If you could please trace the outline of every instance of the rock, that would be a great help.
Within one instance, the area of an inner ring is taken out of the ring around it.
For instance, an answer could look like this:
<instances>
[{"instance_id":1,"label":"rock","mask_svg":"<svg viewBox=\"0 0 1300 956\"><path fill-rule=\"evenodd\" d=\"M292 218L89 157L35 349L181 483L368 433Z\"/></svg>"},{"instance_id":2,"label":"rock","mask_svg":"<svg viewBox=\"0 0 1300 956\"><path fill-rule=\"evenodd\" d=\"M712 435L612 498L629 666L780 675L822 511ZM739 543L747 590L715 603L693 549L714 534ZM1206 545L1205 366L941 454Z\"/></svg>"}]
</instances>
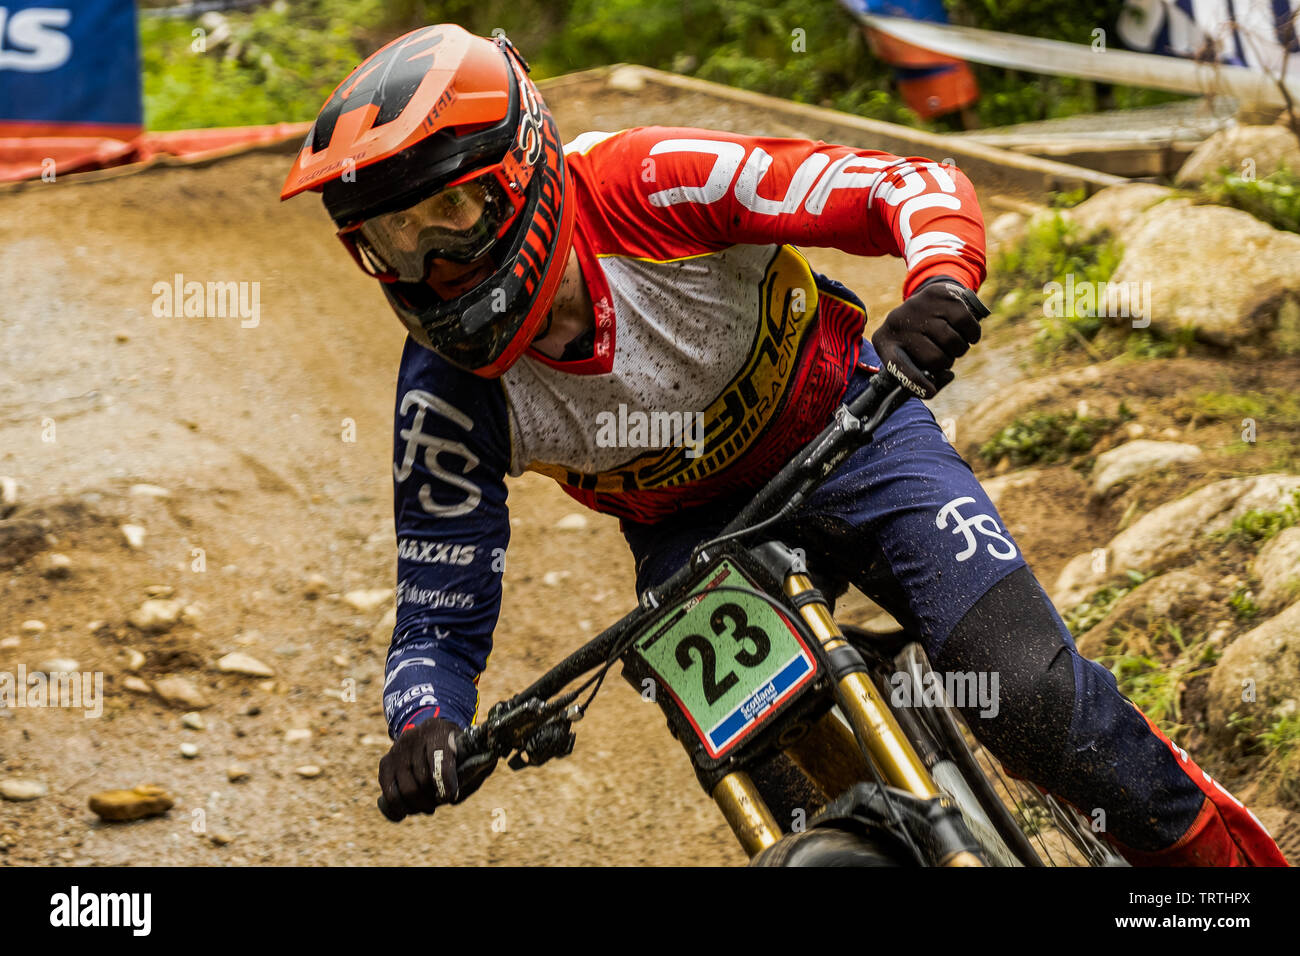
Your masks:
<instances>
[{"instance_id":1,"label":"rock","mask_svg":"<svg viewBox=\"0 0 1300 956\"><path fill-rule=\"evenodd\" d=\"M153 689L148 682L136 676L129 676L123 679L123 687L127 690L135 693L146 694L153 694Z\"/></svg>"},{"instance_id":2,"label":"rock","mask_svg":"<svg viewBox=\"0 0 1300 956\"><path fill-rule=\"evenodd\" d=\"M0 520L0 569L6 569L18 566L47 547L46 533L44 527L37 521L25 519Z\"/></svg>"},{"instance_id":3,"label":"rock","mask_svg":"<svg viewBox=\"0 0 1300 956\"><path fill-rule=\"evenodd\" d=\"M79 669L79 664L76 660L68 658L56 658L45 659L37 665L36 670L44 672L47 674L64 673L76 673Z\"/></svg>"},{"instance_id":4,"label":"rock","mask_svg":"<svg viewBox=\"0 0 1300 956\"><path fill-rule=\"evenodd\" d=\"M94 794L89 799L89 807L97 815L107 821L117 822L134 820L166 813L174 804L174 800L163 787L155 785L141 785L129 790L110 790Z\"/></svg>"},{"instance_id":5,"label":"rock","mask_svg":"<svg viewBox=\"0 0 1300 956\"><path fill-rule=\"evenodd\" d=\"M547 586L553 587L558 586L572 574L569 570L550 570L545 573L542 578L542 583Z\"/></svg>"},{"instance_id":6,"label":"rock","mask_svg":"<svg viewBox=\"0 0 1300 956\"><path fill-rule=\"evenodd\" d=\"M18 802L32 801L48 794L48 787L43 783L37 781L19 778L0 779L0 798L11 801Z\"/></svg>"},{"instance_id":7,"label":"rock","mask_svg":"<svg viewBox=\"0 0 1300 956\"><path fill-rule=\"evenodd\" d=\"M1026 469L1020 471L1012 472L982 481L981 485L995 507L1001 508L1001 498L1008 490L1030 488L1041 476L1041 471L1037 469Z\"/></svg>"},{"instance_id":8,"label":"rock","mask_svg":"<svg viewBox=\"0 0 1300 956\"><path fill-rule=\"evenodd\" d=\"M1200 457L1201 451L1197 446L1185 443L1155 441L1139 439L1118 446L1097 456L1092 476L1092 488L1095 495L1103 495L1114 487L1142 474L1180 462L1189 461Z\"/></svg>"},{"instance_id":9,"label":"rock","mask_svg":"<svg viewBox=\"0 0 1300 956\"><path fill-rule=\"evenodd\" d=\"M361 736L360 743L363 746L369 746L389 748L393 742L386 736L368 734Z\"/></svg>"},{"instance_id":10,"label":"rock","mask_svg":"<svg viewBox=\"0 0 1300 956\"><path fill-rule=\"evenodd\" d=\"M606 78L606 84L609 89L617 91L634 93L643 90L645 83L645 76L641 69L633 65L623 65L613 69Z\"/></svg>"},{"instance_id":11,"label":"rock","mask_svg":"<svg viewBox=\"0 0 1300 956\"><path fill-rule=\"evenodd\" d=\"M311 739L313 735L311 730L307 728L290 728L285 731L284 738L286 742L297 742Z\"/></svg>"},{"instance_id":12,"label":"rock","mask_svg":"<svg viewBox=\"0 0 1300 956\"><path fill-rule=\"evenodd\" d=\"M152 484L142 483L131 485L128 490L129 495L140 497L161 498L170 497L170 492L166 488Z\"/></svg>"},{"instance_id":13,"label":"rock","mask_svg":"<svg viewBox=\"0 0 1300 956\"><path fill-rule=\"evenodd\" d=\"M396 606L388 608L384 616L375 624L370 633L370 639L372 643L388 646L391 641L396 622Z\"/></svg>"},{"instance_id":14,"label":"rock","mask_svg":"<svg viewBox=\"0 0 1300 956\"><path fill-rule=\"evenodd\" d=\"M234 839L230 834L218 831L210 834L209 839L215 846L225 846L230 844Z\"/></svg>"},{"instance_id":15,"label":"rock","mask_svg":"<svg viewBox=\"0 0 1300 956\"><path fill-rule=\"evenodd\" d=\"M989 244L995 246L1001 246L1016 243L1025 235L1027 222L1026 216L1020 212L1011 211L1003 213L992 220L986 231L986 238Z\"/></svg>"},{"instance_id":16,"label":"rock","mask_svg":"<svg viewBox=\"0 0 1300 956\"><path fill-rule=\"evenodd\" d=\"M1102 371L1095 364L1034 379L1019 381L1001 389L978 403L959 420L958 438L964 458L974 459L982 445L1008 424L1038 408L1061 406L1071 404L1086 393L1094 404L1090 414L1114 417L1118 412L1119 399L1094 392L1093 387L1102 380Z\"/></svg>"},{"instance_id":17,"label":"rock","mask_svg":"<svg viewBox=\"0 0 1300 956\"><path fill-rule=\"evenodd\" d=\"M226 773L228 781L232 783L240 782L246 780L250 777L251 773L249 769L240 765L233 765L227 768Z\"/></svg>"},{"instance_id":18,"label":"rock","mask_svg":"<svg viewBox=\"0 0 1300 956\"><path fill-rule=\"evenodd\" d=\"M147 633L162 633L174 627L180 620L184 607L184 602L178 599L148 599L128 616L128 623L140 631Z\"/></svg>"},{"instance_id":19,"label":"rock","mask_svg":"<svg viewBox=\"0 0 1300 956\"><path fill-rule=\"evenodd\" d=\"M1078 650L1083 656L1095 659L1111 651L1109 644L1112 630L1121 627L1130 627L1145 630L1161 620L1168 620L1176 623L1194 614L1214 597L1215 589L1211 584L1191 571L1179 568L1144 582L1118 600L1103 619L1077 639Z\"/></svg>"},{"instance_id":20,"label":"rock","mask_svg":"<svg viewBox=\"0 0 1300 956\"><path fill-rule=\"evenodd\" d=\"M1272 613L1300 596L1300 527L1293 526L1283 530L1264 545L1254 559L1251 566L1252 574L1261 582L1256 602L1263 612Z\"/></svg>"},{"instance_id":21,"label":"rock","mask_svg":"<svg viewBox=\"0 0 1300 956\"><path fill-rule=\"evenodd\" d=\"M151 584L144 587L144 593L151 598L169 598L173 596L174 592L174 587L163 584Z\"/></svg>"},{"instance_id":22,"label":"rock","mask_svg":"<svg viewBox=\"0 0 1300 956\"><path fill-rule=\"evenodd\" d=\"M300 776L306 778L312 778L319 777L323 772L320 766L312 764L307 764L295 768L294 772Z\"/></svg>"},{"instance_id":23,"label":"rock","mask_svg":"<svg viewBox=\"0 0 1300 956\"><path fill-rule=\"evenodd\" d=\"M138 550L143 547L146 531L142 526L134 524L123 524L120 529L128 546L134 550Z\"/></svg>"},{"instance_id":24,"label":"rock","mask_svg":"<svg viewBox=\"0 0 1300 956\"><path fill-rule=\"evenodd\" d=\"M200 606L195 604L188 604L183 607L180 617L180 621L193 628L197 628L201 625L203 615Z\"/></svg>"},{"instance_id":25,"label":"rock","mask_svg":"<svg viewBox=\"0 0 1300 956\"><path fill-rule=\"evenodd\" d=\"M202 731L206 729L206 725L201 715L196 712L188 712L182 715L181 721L183 726L189 729L198 731Z\"/></svg>"},{"instance_id":26,"label":"rock","mask_svg":"<svg viewBox=\"0 0 1300 956\"><path fill-rule=\"evenodd\" d=\"M1263 343L1280 326L1282 314L1300 298L1300 235L1279 231L1243 211L1215 205L1183 206L1176 203L1161 203L1138 219L1126 239L1124 256L1109 281L1111 289L1148 290L1142 295L1152 331L1168 337L1190 327L1199 340L1228 349ZM1132 324L1134 318L1117 316L1112 319L1116 324ZM1233 249L1233 256L1223 256L1223 249Z\"/></svg>"},{"instance_id":27,"label":"rock","mask_svg":"<svg viewBox=\"0 0 1300 956\"><path fill-rule=\"evenodd\" d=\"M211 704L197 686L187 678L170 675L155 681L153 688L156 695L165 703L174 707L182 708L188 711L207 709Z\"/></svg>"},{"instance_id":28,"label":"rock","mask_svg":"<svg viewBox=\"0 0 1300 956\"><path fill-rule=\"evenodd\" d=\"M1153 573L1184 564L1207 547L1204 536L1227 529L1235 518L1253 509L1276 509L1290 501L1292 491L1300 487L1300 476L1281 474L1265 475L1221 480L1174 501L1159 506L1136 521L1112 540L1104 551L1105 561L1097 561L1091 553L1080 554L1066 563L1052 591L1052 598L1058 609L1071 609L1108 581L1130 569Z\"/></svg>"},{"instance_id":29,"label":"rock","mask_svg":"<svg viewBox=\"0 0 1300 956\"><path fill-rule=\"evenodd\" d=\"M44 633L47 629L46 624L42 621L34 619L22 621L20 628L23 633L34 636L38 636Z\"/></svg>"},{"instance_id":30,"label":"rock","mask_svg":"<svg viewBox=\"0 0 1300 956\"><path fill-rule=\"evenodd\" d=\"M5 650L17 648L21 645L21 638L17 636L12 636L0 639L0 650Z\"/></svg>"},{"instance_id":31,"label":"rock","mask_svg":"<svg viewBox=\"0 0 1300 956\"><path fill-rule=\"evenodd\" d=\"M328 592L328 583L324 577L318 574L313 574L308 577L304 583L303 592L303 597L308 600L316 600Z\"/></svg>"},{"instance_id":32,"label":"rock","mask_svg":"<svg viewBox=\"0 0 1300 956\"><path fill-rule=\"evenodd\" d=\"M199 749L197 745L191 742L185 742L179 745L179 752L181 756L187 759L193 759L199 757Z\"/></svg>"},{"instance_id":33,"label":"rock","mask_svg":"<svg viewBox=\"0 0 1300 956\"><path fill-rule=\"evenodd\" d=\"M394 596L394 589L381 588L365 590L356 590L345 593L342 599L344 603L361 613L370 613L376 610Z\"/></svg>"},{"instance_id":34,"label":"rock","mask_svg":"<svg viewBox=\"0 0 1300 956\"><path fill-rule=\"evenodd\" d=\"M566 531L581 530L586 529L589 524L587 517L580 513L570 513L561 518L554 526L556 530Z\"/></svg>"},{"instance_id":35,"label":"rock","mask_svg":"<svg viewBox=\"0 0 1300 956\"><path fill-rule=\"evenodd\" d=\"M1145 183L1121 183L1101 190L1078 205L1063 212L1064 218L1076 225L1081 239L1095 242L1102 232L1109 231L1113 236L1123 238L1131 225L1140 215L1155 204L1176 196L1174 190L1160 185Z\"/></svg>"},{"instance_id":36,"label":"rock","mask_svg":"<svg viewBox=\"0 0 1300 956\"><path fill-rule=\"evenodd\" d=\"M1138 422L1129 422L1124 425L1124 429L1125 436L1131 440L1135 440L1144 436L1146 432L1146 427Z\"/></svg>"},{"instance_id":37,"label":"rock","mask_svg":"<svg viewBox=\"0 0 1300 956\"><path fill-rule=\"evenodd\" d=\"M50 554L46 557L42 573L46 578L55 579L60 579L68 577L71 571L72 565L71 559L65 554L55 552Z\"/></svg>"},{"instance_id":38,"label":"rock","mask_svg":"<svg viewBox=\"0 0 1300 956\"><path fill-rule=\"evenodd\" d=\"M139 671L146 663L146 658L143 653L133 648L124 648L123 654L126 658L125 669L131 672Z\"/></svg>"},{"instance_id":39,"label":"rock","mask_svg":"<svg viewBox=\"0 0 1300 956\"><path fill-rule=\"evenodd\" d=\"M222 672L262 678L274 676L274 671L267 665L252 656L242 652L232 652L219 659L216 666Z\"/></svg>"},{"instance_id":40,"label":"rock","mask_svg":"<svg viewBox=\"0 0 1300 956\"><path fill-rule=\"evenodd\" d=\"M16 479L10 476L0 476L0 517L4 517L18 506L18 485Z\"/></svg>"},{"instance_id":41,"label":"rock","mask_svg":"<svg viewBox=\"0 0 1300 956\"><path fill-rule=\"evenodd\" d=\"M1230 127L1215 133L1197 147L1182 165L1175 177L1178 186L1192 186L1222 178L1222 169L1226 167L1228 172L1239 175L1249 170L1258 179L1267 176L1286 163L1292 171L1300 172L1300 144L1293 133L1284 126L1245 126Z\"/></svg>"},{"instance_id":42,"label":"rock","mask_svg":"<svg viewBox=\"0 0 1300 956\"><path fill-rule=\"evenodd\" d=\"M1300 696L1300 642L1295 639L1300 630L1300 602L1296 602L1280 613L1238 638L1228 646L1211 673L1207 702L1207 716L1210 729L1222 741L1230 741L1235 732L1227 726L1231 714L1256 717L1256 730L1265 730L1275 709ZM1253 693L1254 701L1244 699Z\"/></svg>"}]
</instances>

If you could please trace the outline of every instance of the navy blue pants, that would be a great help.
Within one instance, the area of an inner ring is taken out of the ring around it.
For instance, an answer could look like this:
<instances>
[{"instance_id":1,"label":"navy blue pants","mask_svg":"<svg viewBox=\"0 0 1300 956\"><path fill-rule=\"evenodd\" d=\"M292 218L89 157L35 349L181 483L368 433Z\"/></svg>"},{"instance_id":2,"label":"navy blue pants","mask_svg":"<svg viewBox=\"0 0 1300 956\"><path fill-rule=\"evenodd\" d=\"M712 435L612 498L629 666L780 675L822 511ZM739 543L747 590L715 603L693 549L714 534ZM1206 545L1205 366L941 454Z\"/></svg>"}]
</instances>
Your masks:
<instances>
[{"instance_id":1,"label":"navy blue pants","mask_svg":"<svg viewBox=\"0 0 1300 956\"><path fill-rule=\"evenodd\" d=\"M998 673L1000 701L996 717L979 716L976 709L962 709L977 737L1015 773L1068 800L1091 818L1102 810L1105 829L1128 848L1150 852L1170 846L1191 828L1207 798L1172 748L1120 692L1109 670L1079 656L1071 637L969 466L948 442L927 407L915 397L905 402L878 430L873 441L849 457L795 515L771 534L807 552L809 567L834 583L857 586L920 638L937 671ZM739 497L686 511L650 526L624 522L623 531L636 559L638 591L658 584L686 561L694 545L715 535L745 502ZM867 374L860 370L850 384L849 397L866 387ZM863 362L877 363L874 351L864 342Z\"/></svg>"}]
</instances>

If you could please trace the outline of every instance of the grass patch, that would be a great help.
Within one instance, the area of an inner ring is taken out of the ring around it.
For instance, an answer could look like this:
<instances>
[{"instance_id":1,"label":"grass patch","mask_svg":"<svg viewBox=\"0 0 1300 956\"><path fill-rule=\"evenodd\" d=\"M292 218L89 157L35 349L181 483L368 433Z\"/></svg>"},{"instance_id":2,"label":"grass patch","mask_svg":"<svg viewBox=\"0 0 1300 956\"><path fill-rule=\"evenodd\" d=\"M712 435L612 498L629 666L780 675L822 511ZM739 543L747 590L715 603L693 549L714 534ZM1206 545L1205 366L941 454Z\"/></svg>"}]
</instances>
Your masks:
<instances>
[{"instance_id":1,"label":"grass patch","mask_svg":"<svg viewBox=\"0 0 1300 956\"><path fill-rule=\"evenodd\" d=\"M1300 233L1300 175L1285 166L1262 178L1246 179L1226 169L1221 170L1222 178L1205 183L1201 188L1202 194L1212 202L1240 209L1278 229Z\"/></svg>"},{"instance_id":2,"label":"grass patch","mask_svg":"<svg viewBox=\"0 0 1300 956\"><path fill-rule=\"evenodd\" d=\"M1239 622L1248 622L1259 616L1260 609L1254 598L1253 592L1244 586L1236 588L1229 598L1228 605Z\"/></svg>"},{"instance_id":3,"label":"grass patch","mask_svg":"<svg viewBox=\"0 0 1300 956\"><path fill-rule=\"evenodd\" d=\"M1193 727L1183 722L1181 698L1184 687L1188 681L1208 673L1220 656L1216 649L1204 641L1188 641L1184 639L1180 627L1165 620L1158 629L1153 643L1162 643L1167 640L1177 656L1167 664L1151 653L1127 653L1104 658L1115 677L1121 692L1134 703L1176 743Z\"/></svg>"},{"instance_id":4,"label":"grass patch","mask_svg":"<svg viewBox=\"0 0 1300 956\"><path fill-rule=\"evenodd\" d=\"M1300 519L1300 490L1294 490L1291 496L1292 500L1275 509L1252 509L1234 519L1228 529L1214 533L1214 539L1222 543L1236 544L1253 549L1275 536L1281 531L1296 524Z\"/></svg>"},{"instance_id":5,"label":"grass patch","mask_svg":"<svg viewBox=\"0 0 1300 956\"><path fill-rule=\"evenodd\" d=\"M1236 393L1213 391L1197 393L1193 399L1193 406L1199 417L1217 421L1235 421L1247 418L1277 423L1300 424L1300 393L1282 388L1271 388L1260 391Z\"/></svg>"},{"instance_id":6,"label":"grass patch","mask_svg":"<svg viewBox=\"0 0 1300 956\"><path fill-rule=\"evenodd\" d=\"M1072 636L1077 638L1088 631L1106 617L1120 599L1132 591L1148 577L1142 572L1130 569L1126 572L1128 583L1109 585L1097 590L1084 601L1074 607L1062 618Z\"/></svg>"},{"instance_id":7,"label":"grass patch","mask_svg":"<svg viewBox=\"0 0 1300 956\"><path fill-rule=\"evenodd\" d=\"M1135 416L1121 401L1118 417L1081 416L1077 413L1037 412L1017 419L1003 428L980 447L979 454L986 463L995 464L1005 458L1014 466L1052 463L1061 459L1089 452L1103 436Z\"/></svg>"}]
</instances>

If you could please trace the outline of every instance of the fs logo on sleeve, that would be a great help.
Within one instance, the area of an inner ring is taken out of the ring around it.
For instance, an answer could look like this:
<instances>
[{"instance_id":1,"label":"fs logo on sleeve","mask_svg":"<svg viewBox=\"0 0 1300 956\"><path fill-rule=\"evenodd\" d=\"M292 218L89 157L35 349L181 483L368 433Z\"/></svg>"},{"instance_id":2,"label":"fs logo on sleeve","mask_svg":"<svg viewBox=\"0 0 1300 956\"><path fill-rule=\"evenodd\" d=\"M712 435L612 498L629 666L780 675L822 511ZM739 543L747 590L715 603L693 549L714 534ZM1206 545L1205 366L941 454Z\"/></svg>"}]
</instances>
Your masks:
<instances>
[{"instance_id":1,"label":"fs logo on sleeve","mask_svg":"<svg viewBox=\"0 0 1300 956\"><path fill-rule=\"evenodd\" d=\"M424 464L431 476L465 492L465 498L454 504L441 504L433 500L430 483L424 483L418 493L418 499L426 512L445 518L460 516L474 512L482 498L480 486L465 476L479 464L479 459L462 443L427 434L423 431L426 415L431 412L442 416L468 432L474 428L473 419L445 400L424 390L412 389L403 396L398 413L405 416L413 406L415 411L411 425L399 431L399 438L406 442L400 463L394 462L395 482L402 483L410 477L420 448L424 449ZM459 474L442 467L439 462L440 453L460 458L463 463Z\"/></svg>"}]
</instances>

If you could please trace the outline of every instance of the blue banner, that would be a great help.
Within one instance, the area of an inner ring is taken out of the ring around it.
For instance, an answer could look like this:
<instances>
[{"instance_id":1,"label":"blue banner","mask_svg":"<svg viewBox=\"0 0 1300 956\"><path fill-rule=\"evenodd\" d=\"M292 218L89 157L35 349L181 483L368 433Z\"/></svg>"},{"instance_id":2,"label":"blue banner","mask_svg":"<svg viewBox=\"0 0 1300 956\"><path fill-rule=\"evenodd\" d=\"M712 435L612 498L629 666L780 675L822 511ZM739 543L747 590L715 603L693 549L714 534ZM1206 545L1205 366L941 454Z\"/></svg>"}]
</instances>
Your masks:
<instances>
[{"instance_id":1,"label":"blue banner","mask_svg":"<svg viewBox=\"0 0 1300 956\"><path fill-rule=\"evenodd\" d=\"M133 0L0 0L0 103L0 122L21 133L26 125L35 133L51 134L66 124L70 134L82 127L118 126L140 128L143 118L135 6Z\"/></svg>"}]
</instances>

